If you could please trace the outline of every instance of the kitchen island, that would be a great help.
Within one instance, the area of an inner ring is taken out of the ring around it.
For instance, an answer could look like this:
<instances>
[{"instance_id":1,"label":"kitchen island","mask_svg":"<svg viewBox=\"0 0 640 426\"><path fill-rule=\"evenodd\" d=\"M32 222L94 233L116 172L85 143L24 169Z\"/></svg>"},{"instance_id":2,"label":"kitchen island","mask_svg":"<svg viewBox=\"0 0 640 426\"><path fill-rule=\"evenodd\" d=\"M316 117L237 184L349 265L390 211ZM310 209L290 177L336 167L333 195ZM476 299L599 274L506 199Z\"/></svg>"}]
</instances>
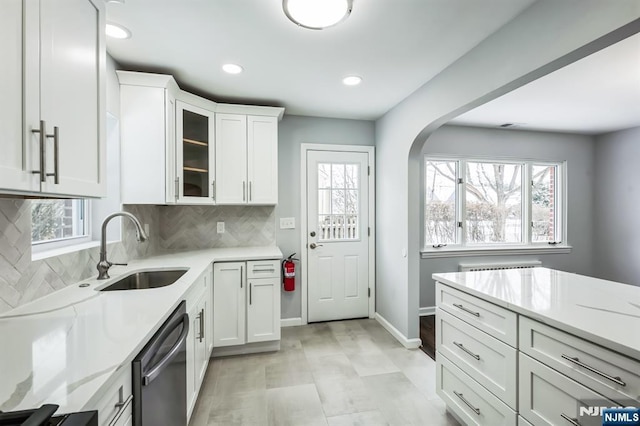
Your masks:
<instances>
[{"instance_id":1,"label":"kitchen island","mask_svg":"<svg viewBox=\"0 0 640 426\"><path fill-rule=\"evenodd\" d=\"M594 419L586 415L585 410L592 406L640 405L640 288L629 285L543 268L433 274L436 285L437 321L437 390L451 412L466 424L518 425L587 424Z\"/></svg>"},{"instance_id":2,"label":"kitchen island","mask_svg":"<svg viewBox=\"0 0 640 426\"><path fill-rule=\"evenodd\" d=\"M111 270L112 278L107 280L88 279L0 315L0 337L3 343L0 353L0 411L10 411L33 408L45 403L59 404L61 413L95 409L104 392L112 387L122 371L129 368L133 359L190 291L192 287L213 262L278 259L283 256L276 246L259 247L212 249L163 255L145 259L131 261L128 266L114 266ZM189 270L173 284L159 288L125 291L98 291L134 271L184 268Z\"/></svg>"}]
</instances>

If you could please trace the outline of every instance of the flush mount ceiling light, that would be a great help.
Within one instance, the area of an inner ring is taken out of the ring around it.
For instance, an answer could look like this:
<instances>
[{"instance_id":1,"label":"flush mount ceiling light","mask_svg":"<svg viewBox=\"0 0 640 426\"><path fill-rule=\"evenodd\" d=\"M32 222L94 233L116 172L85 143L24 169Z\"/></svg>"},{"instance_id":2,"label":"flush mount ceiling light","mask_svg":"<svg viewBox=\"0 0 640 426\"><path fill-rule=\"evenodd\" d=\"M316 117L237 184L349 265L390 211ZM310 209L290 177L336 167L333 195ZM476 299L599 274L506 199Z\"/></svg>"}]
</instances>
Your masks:
<instances>
[{"instance_id":1,"label":"flush mount ceiling light","mask_svg":"<svg viewBox=\"0 0 640 426\"><path fill-rule=\"evenodd\" d=\"M319 30L336 25L347 18L351 12L352 8L352 0L283 0L283 9L285 14L291 21L300 26L309 29Z\"/></svg>"},{"instance_id":2,"label":"flush mount ceiling light","mask_svg":"<svg viewBox=\"0 0 640 426\"><path fill-rule=\"evenodd\" d=\"M348 76L344 77L342 81L344 85L350 86L354 86L358 85L362 82L362 78L359 76L351 75L353 76Z\"/></svg>"},{"instance_id":3,"label":"flush mount ceiling light","mask_svg":"<svg viewBox=\"0 0 640 426\"><path fill-rule=\"evenodd\" d=\"M107 36L118 39L127 39L131 37L131 32L126 28L120 25L112 23L107 23L105 28L105 32Z\"/></svg>"},{"instance_id":4,"label":"flush mount ceiling light","mask_svg":"<svg viewBox=\"0 0 640 426\"><path fill-rule=\"evenodd\" d=\"M223 71L230 74L238 74L242 72L243 71L243 67L239 65L231 63L227 63L222 66Z\"/></svg>"}]
</instances>

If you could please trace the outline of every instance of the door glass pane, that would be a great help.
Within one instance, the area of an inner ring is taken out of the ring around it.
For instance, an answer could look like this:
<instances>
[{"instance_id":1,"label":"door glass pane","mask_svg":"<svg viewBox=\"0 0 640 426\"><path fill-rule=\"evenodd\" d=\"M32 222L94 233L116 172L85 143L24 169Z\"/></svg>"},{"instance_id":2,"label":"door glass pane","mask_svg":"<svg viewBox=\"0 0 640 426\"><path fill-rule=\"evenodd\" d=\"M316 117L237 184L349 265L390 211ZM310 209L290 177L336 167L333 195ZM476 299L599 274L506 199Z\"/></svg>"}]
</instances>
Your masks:
<instances>
[{"instance_id":1,"label":"door glass pane","mask_svg":"<svg viewBox=\"0 0 640 426\"><path fill-rule=\"evenodd\" d=\"M532 165L532 242L541 242L556 241L557 231L557 208L556 204L557 188L556 184L557 170L557 165Z\"/></svg>"},{"instance_id":2,"label":"door glass pane","mask_svg":"<svg viewBox=\"0 0 640 426\"><path fill-rule=\"evenodd\" d=\"M521 164L468 162L466 173L466 234L468 243L505 243L522 241L522 191Z\"/></svg>"},{"instance_id":3,"label":"door glass pane","mask_svg":"<svg viewBox=\"0 0 640 426\"><path fill-rule=\"evenodd\" d=\"M352 239L359 239L359 190L360 168L359 164L337 163L318 163L318 236L321 241Z\"/></svg>"},{"instance_id":4,"label":"door glass pane","mask_svg":"<svg viewBox=\"0 0 640 426\"><path fill-rule=\"evenodd\" d=\"M441 161L427 160L425 166L425 186L426 190L425 197L425 245L452 244L457 243L456 220L457 161Z\"/></svg>"},{"instance_id":5,"label":"door glass pane","mask_svg":"<svg viewBox=\"0 0 640 426\"><path fill-rule=\"evenodd\" d=\"M209 146L209 121L208 117L183 109L183 141L182 145L183 149L183 195L191 197L209 197L209 158L208 154Z\"/></svg>"},{"instance_id":6,"label":"door glass pane","mask_svg":"<svg viewBox=\"0 0 640 426\"><path fill-rule=\"evenodd\" d=\"M331 188L331 164L321 163L318 166L318 188Z\"/></svg>"}]
</instances>

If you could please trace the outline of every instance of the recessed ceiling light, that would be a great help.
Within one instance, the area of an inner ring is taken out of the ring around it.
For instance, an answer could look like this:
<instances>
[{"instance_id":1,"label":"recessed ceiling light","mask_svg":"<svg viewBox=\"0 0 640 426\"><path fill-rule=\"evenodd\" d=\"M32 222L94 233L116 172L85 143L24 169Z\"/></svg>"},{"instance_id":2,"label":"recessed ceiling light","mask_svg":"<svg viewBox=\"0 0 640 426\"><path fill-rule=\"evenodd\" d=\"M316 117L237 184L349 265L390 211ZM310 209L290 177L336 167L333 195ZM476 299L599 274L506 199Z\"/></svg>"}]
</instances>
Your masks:
<instances>
[{"instance_id":1,"label":"recessed ceiling light","mask_svg":"<svg viewBox=\"0 0 640 426\"><path fill-rule=\"evenodd\" d=\"M243 71L243 67L239 65L231 63L227 63L222 66L223 71L224 71L230 74L238 74L242 72Z\"/></svg>"},{"instance_id":2,"label":"recessed ceiling light","mask_svg":"<svg viewBox=\"0 0 640 426\"><path fill-rule=\"evenodd\" d=\"M131 37L131 32L126 28L120 25L112 23L107 23L106 25L105 32L107 36L118 39L127 39Z\"/></svg>"},{"instance_id":3,"label":"recessed ceiling light","mask_svg":"<svg viewBox=\"0 0 640 426\"><path fill-rule=\"evenodd\" d=\"M352 8L352 0L283 0L283 8L284 12L289 19L296 24L305 28L318 30L335 25L347 18L351 12Z\"/></svg>"},{"instance_id":4,"label":"recessed ceiling light","mask_svg":"<svg viewBox=\"0 0 640 426\"><path fill-rule=\"evenodd\" d=\"M345 77L342 81L344 85L350 86L354 86L358 85L362 82L362 78L358 76L352 75L354 76L349 76Z\"/></svg>"}]
</instances>

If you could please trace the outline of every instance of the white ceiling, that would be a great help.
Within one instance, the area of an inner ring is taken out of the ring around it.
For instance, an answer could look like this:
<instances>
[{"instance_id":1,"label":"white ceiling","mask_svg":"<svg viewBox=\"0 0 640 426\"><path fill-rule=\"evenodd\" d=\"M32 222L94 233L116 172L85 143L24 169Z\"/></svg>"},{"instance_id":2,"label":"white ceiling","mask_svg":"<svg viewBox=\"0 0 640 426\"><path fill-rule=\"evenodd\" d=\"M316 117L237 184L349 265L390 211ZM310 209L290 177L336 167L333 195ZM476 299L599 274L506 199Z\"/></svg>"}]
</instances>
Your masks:
<instances>
[{"instance_id":1,"label":"white ceiling","mask_svg":"<svg viewBox=\"0 0 640 426\"><path fill-rule=\"evenodd\" d=\"M633 127L640 126L640 35L635 35L563 68L458 117L449 122L453 124L489 127L496 127L504 123L517 123L513 128L591 134L599 134Z\"/></svg>"},{"instance_id":2,"label":"white ceiling","mask_svg":"<svg viewBox=\"0 0 640 426\"><path fill-rule=\"evenodd\" d=\"M107 3L107 20L124 25L133 33L129 40L108 40L108 52L126 69L173 73L181 86L219 101L252 103L283 106L288 114L375 120L534 2L529 0L355 0L352 15L339 25L320 31L303 29L289 22L282 11L281 0L127 0L123 3ZM239 75L224 74L219 67L228 61L243 65L245 71ZM363 76L363 84L355 87L344 86L340 80L349 73Z\"/></svg>"}]
</instances>

